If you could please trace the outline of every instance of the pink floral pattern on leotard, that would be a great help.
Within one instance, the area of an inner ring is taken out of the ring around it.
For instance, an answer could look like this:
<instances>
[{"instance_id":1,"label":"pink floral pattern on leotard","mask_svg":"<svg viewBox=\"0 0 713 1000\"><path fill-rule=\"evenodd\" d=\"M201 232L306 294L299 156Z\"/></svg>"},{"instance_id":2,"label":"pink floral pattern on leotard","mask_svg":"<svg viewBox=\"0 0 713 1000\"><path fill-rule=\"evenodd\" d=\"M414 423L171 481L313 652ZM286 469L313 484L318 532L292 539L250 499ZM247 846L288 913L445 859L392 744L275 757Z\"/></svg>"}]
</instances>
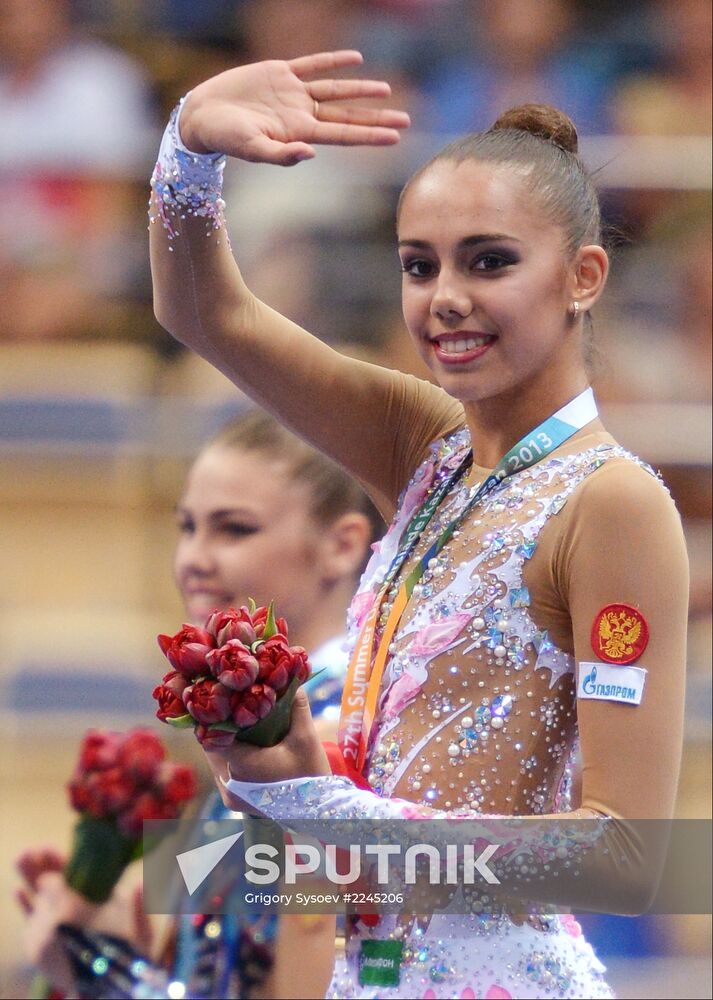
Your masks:
<instances>
[{"instance_id":1,"label":"pink floral pattern on leotard","mask_svg":"<svg viewBox=\"0 0 713 1000\"><path fill-rule=\"evenodd\" d=\"M524 568L536 550L540 531L565 505L575 489L608 460L634 460L618 446L603 444L573 455L553 456L503 481L469 517L419 581L391 642L367 756L371 793L338 778L310 779L278 789L260 787L252 801L270 815L359 817L444 818L455 832L462 818L472 824L481 815L525 815L568 810L571 763L577 738L573 659L532 619ZM532 998L611 997L603 969L573 917L551 915L518 924L502 913L479 912L463 915L437 914L431 918L384 915L373 928L358 920L348 940L346 962L337 966L329 997L445 997ZM460 463L470 443L464 430L435 445L405 491L392 526L364 572L358 604L350 617L351 642L383 581L413 512L413 503ZM358 979L360 942L368 938L402 940L405 946L399 988L361 988ZM469 489L461 482L443 501L403 569L401 580L469 499ZM549 863L539 844L533 844L532 863Z\"/></svg>"}]
</instances>

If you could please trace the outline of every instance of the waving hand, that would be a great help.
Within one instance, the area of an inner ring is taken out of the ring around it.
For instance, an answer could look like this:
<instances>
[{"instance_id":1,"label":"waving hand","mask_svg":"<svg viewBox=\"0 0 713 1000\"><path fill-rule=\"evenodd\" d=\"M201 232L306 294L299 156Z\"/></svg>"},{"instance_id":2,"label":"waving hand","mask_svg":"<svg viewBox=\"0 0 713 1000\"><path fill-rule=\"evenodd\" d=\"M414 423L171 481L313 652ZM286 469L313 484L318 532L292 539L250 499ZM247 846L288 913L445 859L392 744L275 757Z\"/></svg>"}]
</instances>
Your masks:
<instances>
[{"instance_id":1,"label":"waving hand","mask_svg":"<svg viewBox=\"0 0 713 1000\"><path fill-rule=\"evenodd\" d=\"M389 97L389 83L373 80L332 78L329 74L335 70L361 64L363 60L359 51L344 50L310 55L288 61L270 60L231 69L197 86L186 98L180 121L181 138L186 147L197 153L219 152L250 161L290 166L315 155L314 144L389 146L399 141L399 130L409 126L409 116L403 111L364 107L359 102L363 99Z\"/></svg>"}]
</instances>

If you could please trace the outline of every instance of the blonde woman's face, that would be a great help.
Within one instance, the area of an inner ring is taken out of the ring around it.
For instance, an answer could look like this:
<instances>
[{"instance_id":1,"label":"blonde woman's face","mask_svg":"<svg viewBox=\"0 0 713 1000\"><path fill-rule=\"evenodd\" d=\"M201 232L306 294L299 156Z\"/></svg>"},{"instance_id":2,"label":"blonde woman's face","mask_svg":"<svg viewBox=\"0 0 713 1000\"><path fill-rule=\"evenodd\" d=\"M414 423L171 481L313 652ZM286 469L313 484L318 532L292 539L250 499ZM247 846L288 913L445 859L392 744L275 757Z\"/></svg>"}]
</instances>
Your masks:
<instances>
[{"instance_id":1,"label":"blonde woman's face","mask_svg":"<svg viewBox=\"0 0 713 1000\"><path fill-rule=\"evenodd\" d=\"M298 636L301 621L307 620L320 596L320 539L323 533L312 517L309 485L290 478L285 463L274 461L261 452L243 451L216 445L208 448L198 458L188 476L185 491L177 509L179 535L174 564L175 577L190 622L201 625L213 609L244 605L251 596L260 605L275 599L277 612L290 620L291 630Z\"/></svg>"}]
</instances>

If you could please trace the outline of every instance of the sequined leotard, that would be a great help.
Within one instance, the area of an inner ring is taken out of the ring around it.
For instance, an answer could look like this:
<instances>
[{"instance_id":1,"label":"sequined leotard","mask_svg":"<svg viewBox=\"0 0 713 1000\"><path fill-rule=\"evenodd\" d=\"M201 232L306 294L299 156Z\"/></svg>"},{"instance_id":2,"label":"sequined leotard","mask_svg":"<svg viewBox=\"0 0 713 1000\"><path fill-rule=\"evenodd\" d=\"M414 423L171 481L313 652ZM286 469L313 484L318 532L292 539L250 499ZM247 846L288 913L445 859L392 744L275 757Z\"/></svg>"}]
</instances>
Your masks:
<instances>
[{"instance_id":1,"label":"sequined leotard","mask_svg":"<svg viewBox=\"0 0 713 1000\"><path fill-rule=\"evenodd\" d=\"M409 604L393 641L368 756L368 776L374 792L356 791L343 777L253 787L253 800L272 816L318 815L388 816L500 814L517 815L561 813L572 809L569 771L578 733L572 634L560 639L568 591L573 586L581 518L605 515L597 508L606 492L622 490L660 505L662 514L670 504L661 486L635 460L601 433L585 435L548 459L506 481L463 524L461 530L430 567ZM337 968L331 996L610 996L600 966L572 916L556 916L515 924L505 917L483 912L463 917L434 916L425 927L411 918L383 916L376 926L355 920L344 967ZM372 558L352 607L349 623L355 636L415 506L419 505L434 482L460 460L469 443L466 430L436 441L404 491L393 525ZM363 939L393 939L405 942L399 989L371 991L358 986L359 952ZM416 558L434 535L468 499L465 484L448 497L414 553ZM252 794L244 783L235 783L243 796Z\"/></svg>"},{"instance_id":2,"label":"sequined leotard","mask_svg":"<svg viewBox=\"0 0 713 1000\"><path fill-rule=\"evenodd\" d=\"M595 420L539 464L507 480L471 513L412 595L390 649L367 759L372 790L361 790L343 777L310 778L260 787L236 782L234 791L273 817L370 816L574 814L643 818L672 814L681 748L688 569L680 521L666 490L648 471L619 448ZM407 522L433 482L469 445L462 406L438 388L400 373L341 356L255 298L245 286L219 223L207 239L205 220L164 201L151 232L157 315L171 333L215 364L251 396L360 479L392 526L368 567L351 611L352 637L368 607ZM474 997L589 997L610 995L599 965L571 917L519 924L487 915L435 916L426 926L409 919L385 916L375 928L356 920L345 965L336 969L333 996ZM575 698L578 664L592 660L591 629L599 610L615 601L634 606L647 620L650 639L640 666L649 671L641 705ZM406 947L398 987L360 987L356 963L362 940L399 938ZM568 763L579 738L583 767L581 801L568 804ZM466 501L463 485L444 500L436 521ZM429 543L427 531L412 559ZM488 472L474 467L472 481Z\"/></svg>"}]
</instances>

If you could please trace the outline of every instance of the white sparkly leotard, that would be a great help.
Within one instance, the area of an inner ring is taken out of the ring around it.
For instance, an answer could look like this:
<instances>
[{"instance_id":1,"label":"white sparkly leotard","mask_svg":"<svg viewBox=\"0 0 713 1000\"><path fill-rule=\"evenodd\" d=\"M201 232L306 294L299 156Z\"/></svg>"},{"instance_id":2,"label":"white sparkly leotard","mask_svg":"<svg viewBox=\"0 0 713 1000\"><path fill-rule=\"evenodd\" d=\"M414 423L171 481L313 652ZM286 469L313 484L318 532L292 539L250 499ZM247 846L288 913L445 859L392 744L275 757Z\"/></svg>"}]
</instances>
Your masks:
<instances>
[{"instance_id":1,"label":"white sparkly leotard","mask_svg":"<svg viewBox=\"0 0 713 1000\"><path fill-rule=\"evenodd\" d=\"M666 489L594 421L533 467L509 478L468 515L412 595L390 647L368 753L369 790L359 789L344 777L317 777L260 786L236 782L229 787L272 818L387 817L461 817L558 815L645 818L672 815L681 750L687 596L687 564L680 520ZM295 431L337 460L364 484L391 526L369 565L349 614L352 638L368 610L406 524L436 478L455 463L469 445L462 406L437 387L401 373L342 356L258 300L245 285L225 237L216 189L201 179L195 194L202 210L194 211L171 193L182 168L164 149L165 166L155 189L151 235L157 315L172 334L212 362ZM465 916L383 916L376 926L355 918L345 960L336 968L332 996L471 997L609 997L600 965L570 915L518 920L486 911ZM637 609L648 625L648 645L637 665L648 672L641 705L576 697L579 664L593 661L592 626L602 608L618 601ZM403 959L398 987L360 987L356 963L363 940L403 941ZM464 483L448 494L400 575L406 575L439 526L467 501ZM582 758L581 794L570 806L568 766L579 738ZM647 887L632 878L632 913ZM202 190L215 208L206 222ZM490 471L473 466L473 479Z\"/></svg>"},{"instance_id":2,"label":"white sparkly leotard","mask_svg":"<svg viewBox=\"0 0 713 1000\"><path fill-rule=\"evenodd\" d=\"M571 763L577 740L574 658L532 619L524 568L536 553L540 533L587 478L608 463L635 462L621 448L604 442L574 454L552 457L505 481L469 516L417 586L392 643L368 754L368 777L374 793L357 790L344 778L313 779L268 786L234 786L274 817L384 816L393 818L438 815L462 816L559 813L570 809ZM436 915L430 918L382 916L376 925L354 918L345 960L339 963L331 989L331 996L486 997L610 997L603 970L572 915L534 916L516 923L504 914L481 912L466 916ZM404 529L434 483L457 466L470 444L466 430L435 443L405 490L392 525L372 557L350 611L350 633L354 641L396 551ZM405 943L398 988L360 988L357 967L362 940L393 938ZM415 560L470 497L463 483L443 502L411 558Z\"/></svg>"}]
</instances>

